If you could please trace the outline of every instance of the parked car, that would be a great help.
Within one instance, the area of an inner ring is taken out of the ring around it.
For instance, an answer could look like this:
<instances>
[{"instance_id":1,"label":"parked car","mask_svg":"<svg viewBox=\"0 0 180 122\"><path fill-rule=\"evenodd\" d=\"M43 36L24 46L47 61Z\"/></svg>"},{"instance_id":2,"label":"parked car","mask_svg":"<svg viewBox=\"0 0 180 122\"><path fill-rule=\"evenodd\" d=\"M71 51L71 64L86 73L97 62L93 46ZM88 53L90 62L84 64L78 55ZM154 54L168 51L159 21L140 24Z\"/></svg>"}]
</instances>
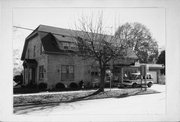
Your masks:
<instances>
[{"instance_id":1,"label":"parked car","mask_svg":"<svg viewBox=\"0 0 180 122\"><path fill-rule=\"evenodd\" d=\"M141 81L141 77L140 73L131 73L130 77L126 79L123 80L123 83L120 84L119 82L118 87L126 86L124 87L129 86L130 86L134 88L140 86L146 86L147 85L149 87L151 87L153 84L153 79L150 73L147 73L146 78L146 85L145 84L145 76L142 80L142 84Z\"/></svg>"}]
</instances>

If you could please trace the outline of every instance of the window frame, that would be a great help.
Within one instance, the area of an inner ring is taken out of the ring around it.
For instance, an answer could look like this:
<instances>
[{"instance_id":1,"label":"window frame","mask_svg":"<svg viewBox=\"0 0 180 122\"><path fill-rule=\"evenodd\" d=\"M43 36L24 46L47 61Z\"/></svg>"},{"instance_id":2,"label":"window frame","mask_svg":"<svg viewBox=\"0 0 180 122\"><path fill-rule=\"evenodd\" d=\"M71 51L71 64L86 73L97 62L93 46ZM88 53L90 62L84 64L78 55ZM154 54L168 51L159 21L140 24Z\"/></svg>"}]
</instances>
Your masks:
<instances>
[{"instance_id":1,"label":"window frame","mask_svg":"<svg viewBox=\"0 0 180 122\"><path fill-rule=\"evenodd\" d=\"M40 55L41 55L43 51L43 46L41 42L40 49Z\"/></svg>"},{"instance_id":2,"label":"window frame","mask_svg":"<svg viewBox=\"0 0 180 122\"><path fill-rule=\"evenodd\" d=\"M36 45L34 45L33 50L33 57L36 57Z\"/></svg>"},{"instance_id":3,"label":"window frame","mask_svg":"<svg viewBox=\"0 0 180 122\"><path fill-rule=\"evenodd\" d=\"M75 65L61 65L61 81L74 81L74 70L75 72L74 68L75 69L74 66ZM70 69L71 68L73 69ZM65 70L64 71L64 69L65 69ZM71 71L71 72L70 73L70 71Z\"/></svg>"},{"instance_id":4,"label":"window frame","mask_svg":"<svg viewBox=\"0 0 180 122\"><path fill-rule=\"evenodd\" d=\"M44 78L44 65L40 65L39 68L39 80L43 80Z\"/></svg>"},{"instance_id":5,"label":"window frame","mask_svg":"<svg viewBox=\"0 0 180 122\"><path fill-rule=\"evenodd\" d=\"M27 57L29 60L30 54L29 48L27 54L28 52L27 56L28 55Z\"/></svg>"},{"instance_id":6,"label":"window frame","mask_svg":"<svg viewBox=\"0 0 180 122\"><path fill-rule=\"evenodd\" d=\"M70 47L68 42L63 42L63 44L62 44L64 49L66 50L70 49L68 48Z\"/></svg>"}]
</instances>

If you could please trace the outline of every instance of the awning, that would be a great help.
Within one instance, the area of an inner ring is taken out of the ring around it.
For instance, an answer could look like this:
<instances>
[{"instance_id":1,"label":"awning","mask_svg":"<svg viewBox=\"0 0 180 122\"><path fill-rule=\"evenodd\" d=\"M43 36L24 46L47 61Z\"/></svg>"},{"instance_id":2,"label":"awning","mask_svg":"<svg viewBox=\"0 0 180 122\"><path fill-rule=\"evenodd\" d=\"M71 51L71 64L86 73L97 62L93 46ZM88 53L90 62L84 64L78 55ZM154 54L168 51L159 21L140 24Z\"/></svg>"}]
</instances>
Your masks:
<instances>
[{"instance_id":1,"label":"awning","mask_svg":"<svg viewBox=\"0 0 180 122\"><path fill-rule=\"evenodd\" d=\"M34 59L25 59L23 63L23 66L26 67L37 67L37 61Z\"/></svg>"}]
</instances>

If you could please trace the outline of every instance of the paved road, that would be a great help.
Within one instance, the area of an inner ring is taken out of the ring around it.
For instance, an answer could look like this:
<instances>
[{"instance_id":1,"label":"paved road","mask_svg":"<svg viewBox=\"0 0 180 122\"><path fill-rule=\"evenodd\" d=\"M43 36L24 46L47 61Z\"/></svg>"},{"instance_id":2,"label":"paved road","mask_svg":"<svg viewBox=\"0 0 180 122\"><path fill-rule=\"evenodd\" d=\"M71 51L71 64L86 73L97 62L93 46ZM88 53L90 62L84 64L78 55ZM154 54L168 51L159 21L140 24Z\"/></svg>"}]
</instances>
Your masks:
<instances>
[{"instance_id":1,"label":"paved road","mask_svg":"<svg viewBox=\"0 0 180 122\"><path fill-rule=\"evenodd\" d=\"M165 112L165 85L154 85L149 89L153 89L160 92L160 93L153 94L141 95L132 96L121 98L114 98L102 99L90 100L80 101L69 103L61 103L57 105L53 106L54 105L50 106L31 108L25 109L17 112L16 114L20 114L37 115L62 115L71 114L80 115L82 116L88 114L98 114L100 113L105 115L106 114L155 114L164 114Z\"/></svg>"}]
</instances>

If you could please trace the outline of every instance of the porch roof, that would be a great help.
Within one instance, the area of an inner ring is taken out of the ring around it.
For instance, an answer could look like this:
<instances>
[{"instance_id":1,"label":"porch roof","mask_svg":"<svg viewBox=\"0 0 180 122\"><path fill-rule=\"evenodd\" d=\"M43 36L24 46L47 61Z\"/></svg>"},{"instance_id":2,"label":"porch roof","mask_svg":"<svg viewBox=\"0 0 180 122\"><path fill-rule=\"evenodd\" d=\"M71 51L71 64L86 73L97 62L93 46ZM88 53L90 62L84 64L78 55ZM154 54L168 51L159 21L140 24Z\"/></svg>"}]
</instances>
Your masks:
<instances>
[{"instance_id":1,"label":"porch roof","mask_svg":"<svg viewBox=\"0 0 180 122\"><path fill-rule=\"evenodd\" d=\"M141 63L137 63L139 64L135 64L135 65L131 67L137 67L138 68L142 65L148 65L146 66L150 68L148 69L158 69L156 70L161 69L165 68L164 67L164 65L162 64L149 64Z\"/></svg>"},{"instance_id":2,"label":"porch roof","mask_svg":"<svg viewBox=\"0 0 180 122\"><path fill-rule=\"evenodd\" d=\"M37 65L37 61L34 59L25 59L23 63L24 68L25 67L29 66L30 67L36 67Z\"/></svg>"}]
</instances>

